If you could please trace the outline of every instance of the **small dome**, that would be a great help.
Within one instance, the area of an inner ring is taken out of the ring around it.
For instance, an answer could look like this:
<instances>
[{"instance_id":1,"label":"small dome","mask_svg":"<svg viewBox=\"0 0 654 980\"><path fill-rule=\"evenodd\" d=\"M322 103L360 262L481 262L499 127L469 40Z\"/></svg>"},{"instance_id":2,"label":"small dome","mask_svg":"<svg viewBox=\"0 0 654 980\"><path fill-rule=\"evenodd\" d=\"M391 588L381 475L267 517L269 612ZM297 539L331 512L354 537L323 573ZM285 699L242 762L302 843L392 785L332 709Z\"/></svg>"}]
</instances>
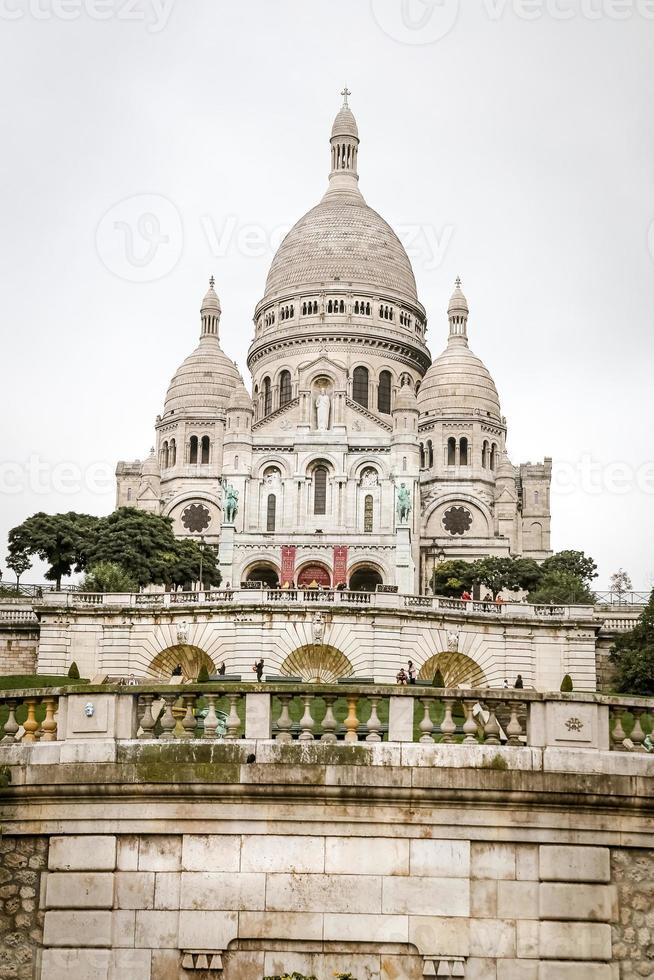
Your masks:
<instances>
[{"instance_id":1,"label":"small dome","mask_svg":"<svg viewBox=\"0 0 654 980\"><path fill-rule=\"evenodd\" d=\"M233 389L227 407L227 411L236 410L253 410L253 405L252 400L243 383Z\"/></svg>"},{"instance_id":2,"label":"small dome","mask_svg":"<svg viewBox=\"0 0 654 980\"><path fill-rule=\"evenodd\" d=\"M355 118L350 108L344 106L338 113L334 121L331 134L331 138L347 136L359 138L358 126Z\"/></svg>"},{"instance_id":3,"label":"small dome","mask_svg":"<svg viewBox=\"0 0 654 980\"><path fill-rule=\"evenodd\" d=\"M394 411L407 411L409 410L418 411L418 401L412 385L406 384L400 388L395 400Z\"/></svg>"},{"instance_id":4,"label":"small dome","mask_svg":"<svg viewBox=\"0 0 654 980\"><path fill-rule=\"evenodd\" d=\"M217 294L214 289L215 281L212 275L209 288L203 299L201 307L201 312L214 312L220 314L221 310L220 302Z\"/></svg>"},{"instance_id":5,"label":"small dome","mask_svg":"<svg viewBox=\"0 0 654 980\"><path fill-rule=\"evenodd\" d=\"M502 420L498 393L491 375L481 360L465 344L451 343L433 363L425 375L418 394L418 403L421 415L467 415L474 414L491 417L498 422Z\"/></svg>"},{"instance_id":6,"label":"small dome","mask_svg":"<svg viewBox=\"0 0 654 980\"><path fill-rule=\"evenodd\" d=\"M142 466L141 473L141 477L153 476L160 477L160 468L154 447L152 447L150 454L144 462Z\"/></svg>"},{"instance_id":7,"label":"small dome","mask_svg":"<svg viewBox=\"0 0 654 980\"><path fill-rule=\"evenodd\" d=\"M508 457L506 450L504 450L501 454L499 463L496 472L496 479L504 479L515 480L515 470Z\"/></svg>"},{"instance_id":8,"label":"small dome","mask_svg":"<svg viewBox=\"0 0 654 980\"><path fill-rule=\"evenodd\" d=\"M448 315L459 313L463 313L467 315L469 312L468 302L461 288L461 279L457 278L454 291L450 299L448 307Z\"/></svg>"},{"instance_id":9,"label":"small dome","mask_svg":"<svg viewBox=\"0 0 654 980\"><path fill-rule=\"evenodd\" d=\"M175 374L169 386L164 405L164 417L172 412L178 414L185 411L194 414L206 414L213 415L224 410L235 387L243 385L241 376L236 366L222 351L216 338L203 337L198 347L182 364Z\"/></svg>"}]
</instances>

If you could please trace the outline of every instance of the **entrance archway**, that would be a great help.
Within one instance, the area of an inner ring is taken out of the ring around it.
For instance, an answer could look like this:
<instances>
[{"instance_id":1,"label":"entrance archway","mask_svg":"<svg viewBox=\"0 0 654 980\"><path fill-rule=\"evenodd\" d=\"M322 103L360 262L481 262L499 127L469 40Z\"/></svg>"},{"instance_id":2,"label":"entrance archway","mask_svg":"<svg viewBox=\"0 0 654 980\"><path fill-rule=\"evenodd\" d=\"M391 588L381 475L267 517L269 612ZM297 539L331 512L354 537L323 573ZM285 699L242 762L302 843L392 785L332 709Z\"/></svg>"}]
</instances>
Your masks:
<instances>
[{"instance_id":1,"label":"entrance archway","mask_svg":"<svg viewBox=\"0 0 654 980\"><path fill-rule=\"evenodd\" d=\"M433 656L425 662L419 672L418 679L427 683L433 683L436 674L440 672L444 682L444 686L448 688L483 688L488 687L488 683L482 670L477 663L470 658L458 652L442 652Z\"/></svg>"},{"instance_id":2,"label":"entrance archway","mask_svg":"<svg viewBox=\"0 0 654 980\"><path fill-rule=\"evenodd\" d=\"M246 582L261 582L265 587L273 589L279 588L279 574L274 565L267 563L258 563L247 570Z\"/></svg>"},{"instance_id":3,"label":"entrance archway","mask_svg":"<svg viewBox=\"0 0 654 980\"><path fill-rule=\"evenodd\" d=\"M204 651L194 645L186 644L177 644L162 651L153 659L148 668L148 674L154 678L169 680L177 667L181 666L182 672L180 683L187 681L195 681L202 666L206 667L209 674L215 673L216 669L213 661Z\"/></svg>"},{"instance_id":4,"label":"entrance archway","mask_svg":"<svg viewBox=\"0 0 654 980\"><path fill-rule=\"evenodd\" d=\"M339 678L348 677L353 673L353 668L347 657L334 647L318 644L308 644L296 650L283 661L280 670L281 674L288 676L301 677L303 681L310 683L335 683Z\"/></svg>"},{"instance_id":5,"label":"entrance archway","mask_svg":"<svg viewBox=\"0 0 654 980\"><path fill-rule=\"evenodd\" d=\"M356 591L375 592L377 585L383 585L383 580L382 575L376 567L372 566L359 566L351 573L349 581L349 590Z\"/></svg>"},{"instance_id":6,"label":"entrance archway","mask_svg":"<svg viewBox=\"0 0 654 980\"><path fill-rule=\"evenodd\" d=\"M320 586L328 590L331 586L331 576L328 568L324 565L320 563L315 562L303 566L299 571L297 583L299 588L304 588Z\"/></svg>"}]
</instances>

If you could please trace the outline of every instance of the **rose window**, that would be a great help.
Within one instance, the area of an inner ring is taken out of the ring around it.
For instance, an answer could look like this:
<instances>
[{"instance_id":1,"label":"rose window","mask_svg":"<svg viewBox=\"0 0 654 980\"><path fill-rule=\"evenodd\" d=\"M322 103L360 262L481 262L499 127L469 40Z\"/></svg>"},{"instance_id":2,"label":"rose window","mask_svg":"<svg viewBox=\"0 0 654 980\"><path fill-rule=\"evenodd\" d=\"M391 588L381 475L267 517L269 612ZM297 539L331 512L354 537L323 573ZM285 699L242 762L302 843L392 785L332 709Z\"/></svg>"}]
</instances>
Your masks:
<instances>
[{"instance_id":1,"label":"rose window","mask_svg":"<svg viewBox=\"0 0 654 980\"><path fill-rule=\"evenodd\" d=\"M446 531L452 535L462 535L468 531L472 524L472 516L469 510L462 506L454 506L447 510L443 516L442 523Z\"/></svg>"},{"instance_id":2,"label":"rose window","mask_svg":"<svg viewBox=\"0 0 654 980\"><path fill-rule=\"evenodd\" d=\"M185 528L191 533L199 533L207 529L211 521L211 516L209 510L201 504L192 504L186 508L182 515L182 522Z\"/></svg>"}]
</instances>

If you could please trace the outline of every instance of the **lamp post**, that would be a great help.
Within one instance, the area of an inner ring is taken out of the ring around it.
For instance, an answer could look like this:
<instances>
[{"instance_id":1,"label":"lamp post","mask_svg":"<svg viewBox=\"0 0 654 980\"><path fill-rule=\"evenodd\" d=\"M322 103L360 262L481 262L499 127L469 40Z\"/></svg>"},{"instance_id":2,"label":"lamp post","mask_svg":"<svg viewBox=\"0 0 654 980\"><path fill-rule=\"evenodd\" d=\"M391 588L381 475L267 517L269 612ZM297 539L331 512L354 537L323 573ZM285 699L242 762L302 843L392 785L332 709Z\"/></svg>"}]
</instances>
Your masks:
<instances>
[{"instance_id":1,"label":"lamp post","mask_svg":"<svg viewBox=\"0 0 654 980\"><path fill-rule=\"evenodd\" d=\"M201 534L199 543L200 559L199 582L199 591L203 591L203 562L204 558L205 542L203 537Z\"/></svg>"}]
</instances>

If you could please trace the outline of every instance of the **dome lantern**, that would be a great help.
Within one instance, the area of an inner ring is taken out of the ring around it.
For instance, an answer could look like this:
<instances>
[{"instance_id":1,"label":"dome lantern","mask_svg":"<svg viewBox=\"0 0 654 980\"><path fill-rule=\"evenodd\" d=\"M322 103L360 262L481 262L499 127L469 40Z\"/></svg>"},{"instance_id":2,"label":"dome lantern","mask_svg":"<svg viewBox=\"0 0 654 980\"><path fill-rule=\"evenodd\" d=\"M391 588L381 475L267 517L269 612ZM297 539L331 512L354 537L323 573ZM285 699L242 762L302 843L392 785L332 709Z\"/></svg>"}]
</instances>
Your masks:
<instances>
[{"instance_id":1,"label":"dome lantern","mask_svg":"<svg viewBox=\"0 0 654 980\"><path fill-rule=\"evenodd\" d=\"M205 338L213 338L217 340L219 336L219 327L221 312L220 302L214 288L215 284L215 279L212 275L209 281L209 288L203 299L201 307L201 341Z\"/></svg>"},{"instance_id":2,"label":"dome lantern","mask_svg":"<svg viewBox=\"0 0 654 980\"><path fill-rule=\"evenodd\" d=\"M450 331L448 343L457 343L467 345L467 325L469 310L467 300L461 288L461 280L458 276L455 283L455 288L450 300L448 307L448 315Z\"/></svg>"}]
</instances>

